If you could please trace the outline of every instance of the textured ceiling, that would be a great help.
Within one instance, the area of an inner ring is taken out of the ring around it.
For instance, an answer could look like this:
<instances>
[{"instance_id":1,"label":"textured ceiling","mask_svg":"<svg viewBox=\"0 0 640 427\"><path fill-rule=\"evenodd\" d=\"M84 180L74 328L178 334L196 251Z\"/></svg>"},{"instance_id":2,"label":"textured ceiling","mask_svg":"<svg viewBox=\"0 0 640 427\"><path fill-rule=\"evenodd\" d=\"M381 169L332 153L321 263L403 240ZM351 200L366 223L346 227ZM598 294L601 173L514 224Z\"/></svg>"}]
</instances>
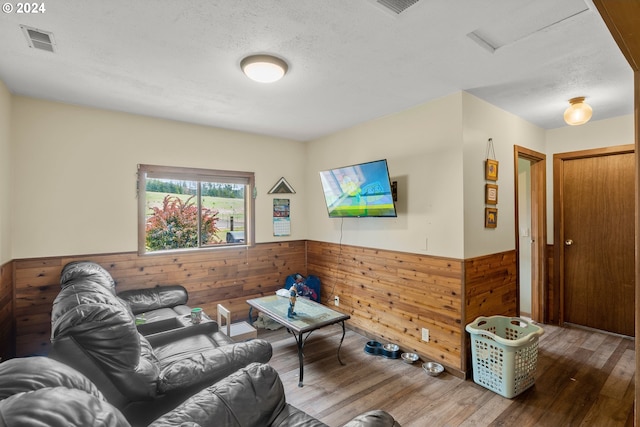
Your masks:
<instances>
[{"instance_id":1,"label":"textured ceiling","mask_svg":"<svg viewBox=\"0 0 640 427\"><path fill-rule=\"evenodd\" d=\"M571 97L585 96L594 109L593 120L633 113L633 73L590 0L420 0L398 15L372 0L59 0L45 3L46 12L37 14L1 13L0 18L0 77L14 94L300 140L309 140L463 90L546 129L565 126L561 116ZM291 67L282 81L269 85L252 82L242 74L238 66L244 55L270 52L286 59ZM55 53L29 48L20 24L54 33Z\"/></svg>"}]
</instances>

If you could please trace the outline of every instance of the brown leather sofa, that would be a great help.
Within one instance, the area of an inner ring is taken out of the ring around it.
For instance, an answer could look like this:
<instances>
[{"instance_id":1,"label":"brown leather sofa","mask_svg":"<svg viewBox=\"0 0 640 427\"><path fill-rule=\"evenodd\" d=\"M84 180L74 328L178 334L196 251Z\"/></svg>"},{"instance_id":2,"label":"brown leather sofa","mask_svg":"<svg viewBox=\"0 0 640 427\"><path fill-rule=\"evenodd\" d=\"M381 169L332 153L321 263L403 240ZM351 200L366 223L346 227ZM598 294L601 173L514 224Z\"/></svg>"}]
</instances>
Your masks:
<instances>
[{"instance_id":1,"label":"brown leather sofa","mask_svg":"<svg viewBox=\"0 0 640 427\"><path fill-rule=\"evenodd\" d=\"M89 378L100 390L109 402L122 411L131 424L146 425L152 420L170 410L195 393L253 362L267 363L272 355L271 345L266 341L258 339L237 344L219 330L216 321L207 321L197 325L188 325L145 336L137 330L134 316L128 303L115 295L113 280L106 270L91 262L73 262L64 267L61 276L61 290L54 302L52 310L52 349L49 356L74 368Z\"/></svg>"}]
</instances>

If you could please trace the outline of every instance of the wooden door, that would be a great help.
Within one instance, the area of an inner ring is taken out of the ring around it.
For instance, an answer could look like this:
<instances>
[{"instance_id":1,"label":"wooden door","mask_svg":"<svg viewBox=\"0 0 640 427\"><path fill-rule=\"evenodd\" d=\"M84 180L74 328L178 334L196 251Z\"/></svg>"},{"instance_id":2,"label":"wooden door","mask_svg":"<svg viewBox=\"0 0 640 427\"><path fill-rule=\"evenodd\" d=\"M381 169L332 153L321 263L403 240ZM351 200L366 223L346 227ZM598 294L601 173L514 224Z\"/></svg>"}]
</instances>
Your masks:
<instances>
[{"instance_id":1,"label":"wooden door","mask_svg":"<svg viewBox=\"0 0 640 427\"><path fill-rule=\"evenodd\" d=\"M635 156L632 151L612 154L566 158L562 161L561 210L562 231L561 240L555 243L561 246L563 253L563 282L562 295L563 321L634 337L635 277Z\"/></svg>"}]
</instances>

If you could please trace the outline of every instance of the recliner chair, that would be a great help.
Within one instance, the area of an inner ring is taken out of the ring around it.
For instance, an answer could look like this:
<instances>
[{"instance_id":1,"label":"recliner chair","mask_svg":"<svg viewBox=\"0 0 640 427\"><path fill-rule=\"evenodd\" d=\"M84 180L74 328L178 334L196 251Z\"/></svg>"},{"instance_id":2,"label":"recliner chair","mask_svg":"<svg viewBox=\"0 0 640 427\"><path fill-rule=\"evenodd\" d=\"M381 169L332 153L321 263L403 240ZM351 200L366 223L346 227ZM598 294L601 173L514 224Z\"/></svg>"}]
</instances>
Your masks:
<instances>
[{"instance_id":1,"label":"recliner chair","mask_svg":"<svg viewBox=\"0 0 640 427\"><path fill-rule=\"evenodd\" d=\"M72 368L50 358L38 356L8 360L0 364L0 425L9 427L30 426L67 427L130 427L129 422L118 409L105 400L102 394L90 380ZM302 411L286 403L283 386L275 370L268 365L255 363L234 373L217 383L203 390L152 422L149 427L221 426L228 427L327 427L325 424ZM393 417L385 411L373 410L356 417L344 427L400 427Z\"/></svg>"},{"instance_id":2,"label":"recliner chair","mask_svg":"<svg viewBox=\"0 0 640 427\"><path fill-rule=\"evenodd\" d=\"M241 343L236 343L218 330L217 322L212 321L191 325L146 336L141 335L136 328L135 318L127 303L115 295L113 280L106 270L93 263L71 263L64 267L61 276L61 290L54 302L52 312L52 349L49 356L77 369L95 383L110 403L121 410L132 424L145 425L151 420L173 408L196 392L253 362L267 363L272 355L271 344L259 339Z\"/></svg>"},{"instance_id":3,"label":"recliner chair","mask_svg":"<svg viewBox=\"0 0 640 427\"><path fill-rule=\"evenodd\" d=\"M303 411L287 403L283 385L277 372L270 365L254 363L235 372L219 382L203 390L190 398L170 412L155 420L152 427L209 426L246 427L328 427L327 425ZM390 414L382 410L372 410L356 416L343 427L401 427Z\"/></svg>"}]
</instances>

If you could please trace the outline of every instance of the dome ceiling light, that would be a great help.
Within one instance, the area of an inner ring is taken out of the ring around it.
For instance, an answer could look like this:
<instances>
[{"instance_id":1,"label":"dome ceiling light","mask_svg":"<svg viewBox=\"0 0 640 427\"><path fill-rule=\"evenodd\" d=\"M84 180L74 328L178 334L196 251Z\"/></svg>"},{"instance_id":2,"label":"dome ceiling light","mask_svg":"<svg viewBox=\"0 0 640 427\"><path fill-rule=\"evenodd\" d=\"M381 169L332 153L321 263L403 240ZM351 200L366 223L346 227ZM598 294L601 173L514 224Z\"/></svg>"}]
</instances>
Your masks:
<instances>
[{"instance_id":1,"label":"dome ceiling light","mask_svg":"<svg viewBox=\"0 0 640 427\"><path fill-rule=\"evenodd\" d=\"M592 116L592 109L589 105L584 102L585 97L577 97L569 100L570 106L565 110L564 115L564 119L566 123L573 126L577 125L581 125L587 123Z\"/></svg>"},{"instance_id":2,"label":"dome ceiling light","mask_svg":"<svg viewBox=\"0 0 640 427\"><path fill-rule=\"evenodd\" d=\"M240 65L246 76L255 81L263 83L271 83L280 80L286 73L288 69L287 63L283 60L274 56L262 54L260 55L253 55L246 57L241 61Z\"/></svg>"}]
</instances>

